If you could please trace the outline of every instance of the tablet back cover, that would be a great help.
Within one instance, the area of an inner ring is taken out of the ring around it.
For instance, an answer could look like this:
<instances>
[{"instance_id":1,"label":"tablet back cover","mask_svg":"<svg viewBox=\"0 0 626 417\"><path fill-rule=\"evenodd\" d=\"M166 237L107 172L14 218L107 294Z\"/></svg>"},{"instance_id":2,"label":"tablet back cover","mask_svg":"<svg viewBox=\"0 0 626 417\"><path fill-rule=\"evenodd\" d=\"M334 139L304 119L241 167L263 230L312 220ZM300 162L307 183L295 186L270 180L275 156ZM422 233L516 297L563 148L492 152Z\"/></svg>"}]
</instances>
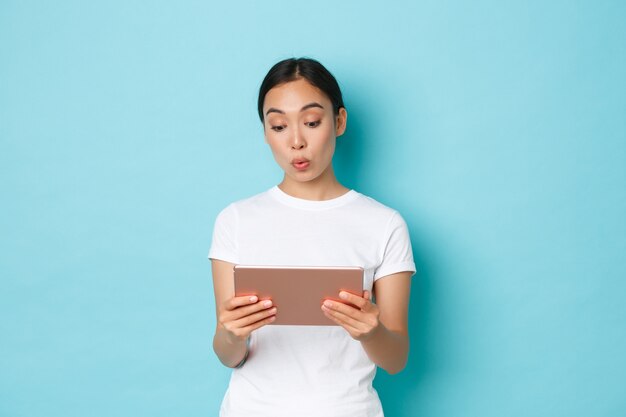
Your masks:
<instances>
[{"instance_id":1,"label":"tablet back cover","mask_svg":"<svg viewBox=\"0 0 626 417\"><path fill-rule=\"evenodd\" d=\"M343 290L361 296L363 295L363 269L359 267L269 267L236 265L234 269L236 296L257 295L260 300L271 299L277 308L276 320L271 324L276 325L337 325L327 318L321 310L321 305L326 298L342 302L337 294Z\"/></svg>"}]
</instances>

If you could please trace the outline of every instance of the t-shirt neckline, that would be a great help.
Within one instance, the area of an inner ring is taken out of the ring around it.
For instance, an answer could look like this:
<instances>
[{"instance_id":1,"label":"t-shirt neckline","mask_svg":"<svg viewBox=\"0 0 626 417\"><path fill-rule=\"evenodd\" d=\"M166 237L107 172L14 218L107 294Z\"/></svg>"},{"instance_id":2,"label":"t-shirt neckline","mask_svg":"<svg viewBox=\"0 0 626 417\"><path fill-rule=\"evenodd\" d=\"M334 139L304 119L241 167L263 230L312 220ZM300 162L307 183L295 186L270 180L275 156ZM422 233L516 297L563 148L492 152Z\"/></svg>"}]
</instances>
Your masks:
<instances>
[{"instance_id":1,"label":"t-shirt neckline","mask_svg":"<svg viewBox=\"0 0 626 417\"><path fill-rule=\"evenodd\" d=\"M314 210L320 210L339 207L352 201L357 197L359 193L352 189L338 197L327 200L309 200L295 197L286 193L276 185L269 189L269 194L277 200L282 203L289 206L301 209Z\"/></svg>"}]
</instances>

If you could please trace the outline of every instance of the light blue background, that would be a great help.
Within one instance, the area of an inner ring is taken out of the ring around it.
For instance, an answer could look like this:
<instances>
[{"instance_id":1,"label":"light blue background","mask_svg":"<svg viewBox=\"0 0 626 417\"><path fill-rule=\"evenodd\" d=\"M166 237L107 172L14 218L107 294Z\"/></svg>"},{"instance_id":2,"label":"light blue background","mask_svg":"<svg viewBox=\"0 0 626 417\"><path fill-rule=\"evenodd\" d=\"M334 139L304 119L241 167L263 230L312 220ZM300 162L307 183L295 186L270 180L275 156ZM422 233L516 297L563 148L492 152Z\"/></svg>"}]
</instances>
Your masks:
<instances>
[{"instance_id":1,"label":"light blue background","mask_svg":"<svg viewBox=\"0 0 626 417\"><path fill-rule=\"evenodd\" d=\"M208 252L214 217L227 203L265 190L279 182L282 174L264 143L254 101L261 79L272 64L282 58L305 55L320 59L340 80L349 114L348 131L340 140L335 161L339 178L347 185L401 211L410 226L418 272L414 279L411 309L412 345L408 369L396 376L379 373L376 382L388 416L573 417L626 416L626 24L626 3L619 1L480 1L468 2L260 1L256 2L2 1L0 5L0 416L216 416L230 372L219 364L210 347L215 320Z\"/></svg>"}]
</instances>

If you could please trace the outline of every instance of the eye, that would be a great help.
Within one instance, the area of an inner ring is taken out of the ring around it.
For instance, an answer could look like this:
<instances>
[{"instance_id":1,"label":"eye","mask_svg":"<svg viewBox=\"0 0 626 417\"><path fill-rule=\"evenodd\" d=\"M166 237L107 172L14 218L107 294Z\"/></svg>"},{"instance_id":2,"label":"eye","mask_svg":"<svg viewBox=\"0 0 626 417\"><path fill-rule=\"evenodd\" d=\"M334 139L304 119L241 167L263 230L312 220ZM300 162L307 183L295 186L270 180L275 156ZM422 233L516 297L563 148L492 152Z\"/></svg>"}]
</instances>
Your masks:
<instances>
[{"instance_id":1,"label":"eye","mask_svg":"<svg viewBox=\"0 0 626 417\"><path fill-rule=\"evenodd\" d=\"M282 125L278 125L276 126L271 126L271 129L277 132L281 132L286 126Z\"/></svg>"},{"instance_id":2,"label":"eye","mask_svg":"<svg viewBox=\"0 0 626 417\"><path fill-rule=\"evenodd\" d=\"M304 124L311 128L314 128L318 126L321 122L319 121L315 121L311 122L307 122Z\"/></svg>"}]
</instances>

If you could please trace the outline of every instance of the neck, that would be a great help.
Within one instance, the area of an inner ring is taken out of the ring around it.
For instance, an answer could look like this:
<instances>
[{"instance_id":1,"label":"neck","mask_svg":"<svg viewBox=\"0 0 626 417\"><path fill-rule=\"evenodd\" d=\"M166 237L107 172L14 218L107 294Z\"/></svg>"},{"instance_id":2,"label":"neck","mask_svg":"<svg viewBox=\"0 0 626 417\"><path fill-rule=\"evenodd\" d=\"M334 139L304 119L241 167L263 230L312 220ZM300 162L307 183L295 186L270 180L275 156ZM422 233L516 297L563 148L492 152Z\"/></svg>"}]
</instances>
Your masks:
<instances>
[{"instance_id":1,"label":"neck","mask_svg":"<svg viewBox=\"0 0 626 417\"><path fill-rule=\"evenodd\" d=\"M321 175L313 180L304 182L295 180L285 175L282 182L277 186L284 192L294 197L308 200L321 201L336 198L346 193L350 190L339 183L335 176L332 165L329 165L328 169Z\"/></svg>"}]
</instances>

